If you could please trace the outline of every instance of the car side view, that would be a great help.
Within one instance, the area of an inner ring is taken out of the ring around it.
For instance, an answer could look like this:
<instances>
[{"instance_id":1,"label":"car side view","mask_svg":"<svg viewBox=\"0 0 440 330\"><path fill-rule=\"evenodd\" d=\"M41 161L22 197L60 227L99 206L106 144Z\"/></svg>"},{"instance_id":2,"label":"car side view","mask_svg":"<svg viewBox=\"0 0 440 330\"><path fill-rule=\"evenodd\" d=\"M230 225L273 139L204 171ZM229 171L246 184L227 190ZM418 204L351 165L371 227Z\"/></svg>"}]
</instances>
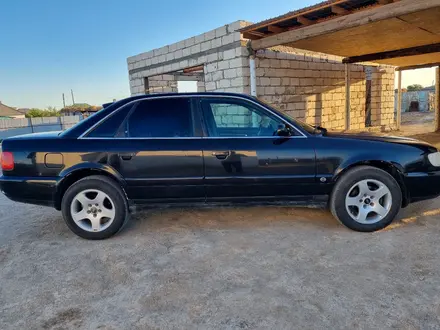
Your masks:
<instances>
[{"instance_id":1,"label":"car side view","mask_svg":"<svg viewBox=\"0 0 440 330\"><path fill-rule=\"evenodd\" d=\"M335 218L350 229L366 232L382 229L391 223L401 208L412 202L440 196L440 152L428 143L407 138L332 133L321 127L314 127L298 121L251 96L226 93L191 93L186 94L162 94L135 96L108 105L102 110L64 132L39 133L14 137L3 141L1 162L3 174L0 178L1 191L9 198L15 201L50 206L62 211L65 222L74 233L86 239L105 239L120 231L135 205L146 205L152 207L176 205L287 204L327 204Z\"/></svg>"}]
</instances>

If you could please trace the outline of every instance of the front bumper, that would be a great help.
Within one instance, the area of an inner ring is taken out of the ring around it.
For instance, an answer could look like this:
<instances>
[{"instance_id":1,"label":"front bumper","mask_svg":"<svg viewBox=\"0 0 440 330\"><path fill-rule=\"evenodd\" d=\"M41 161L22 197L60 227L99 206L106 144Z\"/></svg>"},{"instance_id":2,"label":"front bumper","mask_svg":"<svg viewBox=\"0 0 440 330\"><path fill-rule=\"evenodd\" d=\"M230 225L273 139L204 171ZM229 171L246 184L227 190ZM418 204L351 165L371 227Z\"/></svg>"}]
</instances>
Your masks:
<instances>
[{"instance_id":1,"label":"front bumper","mask_svg":"<svg viewBox=\"0 0 440 330\"><path fill-rule=\"evenodd\" d=\"M405 176L404 181L406 187L408 192L410 202L414 202L434 198L440 196L440 171L433 171L435 172L419 173L409 173Z\"/></svg>"},{"instance_id":2,"label":"front bumper","mask_svg":"<svg viewBox=\"0 0 440 330\"><path fill-rule=\"evenodd\" d=\"M48 206L54 206L55 197L57 189L57 178L33 178L6 176L0 176L0 189L4 194L5 196L14 201L25 203Z\"/></svg>"}]
</instances>

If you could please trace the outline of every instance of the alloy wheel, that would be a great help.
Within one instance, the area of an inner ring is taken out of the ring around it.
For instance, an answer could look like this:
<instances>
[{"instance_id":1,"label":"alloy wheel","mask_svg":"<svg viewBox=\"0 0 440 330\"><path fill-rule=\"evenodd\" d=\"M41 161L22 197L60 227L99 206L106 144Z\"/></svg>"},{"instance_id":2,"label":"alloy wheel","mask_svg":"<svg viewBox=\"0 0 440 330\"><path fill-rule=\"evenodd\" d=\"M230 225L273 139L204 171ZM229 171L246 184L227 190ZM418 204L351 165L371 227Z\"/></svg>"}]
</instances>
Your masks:
<instances>
[{"instance_id":1,"label":"alloy wheel","mask_svg":"<svg viewBox=\"0 0 440 330\"><path fill-rule=\"evenodd\" d=\"M346 196L345 201L346 209L352 219L361 224L373 224L378 222L385 218L389 214L392 204L392 197L391 192L387 186L379 180L367 179L366 180L362 180L354 184L349 190Z\"/></svg>"},{"instance_id":2,"label":"alloy wheel","mask_svg":"<svg viewBox=\"0 0 440 330\"><path fill-rule=\"evenodd\" d=\"M105 193L96 189L89 189L80 192L72 199L70 210L72 218L77 225L83 230L91 232L99 232L108 228L114 220L116 213L114 204L110 197Z\"/></svg>"}]
</instances>

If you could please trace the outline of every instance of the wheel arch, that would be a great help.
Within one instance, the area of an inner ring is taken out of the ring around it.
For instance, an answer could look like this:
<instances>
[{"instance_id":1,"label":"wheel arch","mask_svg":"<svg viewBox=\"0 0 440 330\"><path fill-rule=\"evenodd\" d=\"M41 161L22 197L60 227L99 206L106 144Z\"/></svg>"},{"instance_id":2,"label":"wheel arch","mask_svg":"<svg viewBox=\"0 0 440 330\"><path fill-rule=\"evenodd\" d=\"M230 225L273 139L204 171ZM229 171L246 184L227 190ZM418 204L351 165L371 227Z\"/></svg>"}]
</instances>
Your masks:
<instances>
[{"instance_id":1,"label":"wheel arch","mask_svg":"<svg viewBox=\"0 0 440 330\"><path fill-rule=\"evenodd\" d=\"M61 180L58 182L56 192L54 198L54 205L57 210L61 210L61 203L64 195L68 188L75 182L86 177L94 175L102 175L107 177L111 179L119 185L123 192L125 197L128 202L128 197L126 193L126 184L123 178L116 170L109 166L103 164L83 163L68 169L63 170L60 174Z\"/></svg>"},{"instance_id":2,"label":"wheel arch","mask_svg":"<svg viewBox=\"0 0 440 330\"><path fill-rule=\"evenodd\" d=\"M339 167L333 179L334 184L348 171L356 167L361 166L369 166L381 169L389 174L396 180L400 187L402 192L402 207L406 207L409 203L410 199L408 190L404 182L404 175L403 168L400 164L388 161L380 160L357 160Z\"/></svg>"}]
</instances>

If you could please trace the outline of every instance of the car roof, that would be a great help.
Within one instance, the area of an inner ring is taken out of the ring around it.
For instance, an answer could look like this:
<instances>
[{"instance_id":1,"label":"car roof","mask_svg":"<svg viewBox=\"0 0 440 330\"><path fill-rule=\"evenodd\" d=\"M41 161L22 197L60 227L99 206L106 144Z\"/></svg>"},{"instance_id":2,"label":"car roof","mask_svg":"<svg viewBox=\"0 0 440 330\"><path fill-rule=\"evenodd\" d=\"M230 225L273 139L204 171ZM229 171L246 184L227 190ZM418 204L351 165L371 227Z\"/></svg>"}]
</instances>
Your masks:
<instances>
[{"instance_id":1,"label":"car roof","mask_svg":"<svg viewBox=\"0 0 440 330\"><path fill-rule=\"evenodd\" d=\"M130 101L139 99L154 98L158 97L163 98L169 96L192 96L196 97L201 96L199 97L208 96L230 96L235 97L240 96L240 97L252 100L255 98L246 94L237 93L219 92L200 92L182 93L178 93L174 92L172 93L165 93L149 94L145 94L128 97L123 100L125 100Z\"/></svg>"}]
</instances>

